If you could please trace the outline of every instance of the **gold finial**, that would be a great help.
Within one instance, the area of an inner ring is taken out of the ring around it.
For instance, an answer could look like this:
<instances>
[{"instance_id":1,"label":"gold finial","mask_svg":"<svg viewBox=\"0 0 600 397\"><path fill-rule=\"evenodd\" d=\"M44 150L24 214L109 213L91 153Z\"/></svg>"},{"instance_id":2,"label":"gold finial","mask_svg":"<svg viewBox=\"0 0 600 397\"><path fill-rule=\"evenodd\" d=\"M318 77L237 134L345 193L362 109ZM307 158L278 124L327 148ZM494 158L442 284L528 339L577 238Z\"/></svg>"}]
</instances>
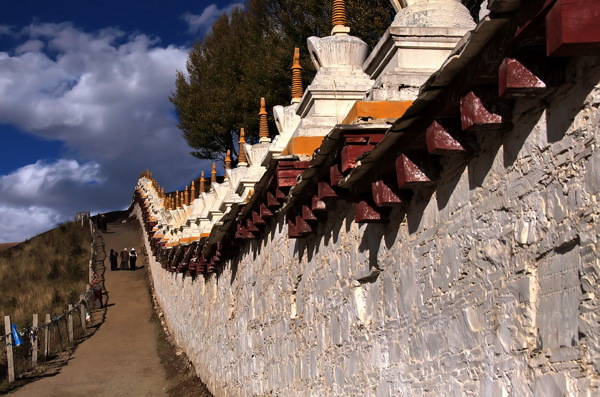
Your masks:
<instances>
[{"instance_id":1,"label":"gold finial","mask_svg":"<svg viewBox=\"0 0 600 397\"><path fill-rule=\"evenodd\" d=\"M191 190L190 201L193 202L196 198L195 185L195 181L192 181L191 184Z\"/></svg>"},{"instance_id":2,"label":"gold finial","mask_svg":"<svg viewBox=\"0 0 600 397\"><path fill-rule=\"evenodd\" d=\"M345 25L347 25L346 10L345 0L333 0L332 21L332 26L333 26L331 34L333 35L340 34L347 34L350 32L350 28Z\"/></svg>"},{"instance_id":3,"label":"gold finial","mask_svg":"<svg viewBox=\"0 0 600 397\"><path fill-rule=\"evenodd\" d=\"M178 191L176 191L175 202L175 209L179 209L181 206L181 201L180 192Z\"/></svg>"},{"instance_id":4,"label":"gold finial","mask_svg":"<svg viewBox=\"0 0 600 397\"><path fill-rule=\"evenodd\" d=\"M244 146L246 142L245 139L245 132L244 128L241 128L240 133L239 146L238 167L245 167L248 165Z\"/></svg>"},{"instance_id":5,"label":"gold finial","mask_svg":"<svg viewBox=\"0 0 600 397\"><path fill-rule=\"evenodd\" d=\"M184 199L183 197L183 202L184 204L189 206L190 203L189 198L189 186L186 186L186 187L183 193Z\"/></svg>"},{"instance_id":6,"label":"gold finial","mask_svg":"<svg viewBox=\"0 0 600 397\"><path fill-rule=\"evenodd\" d=\"M206 192L205 183L205 175L203 170L201 173L201 176L199 184L199 192L200 194Z\"/></svg>"},{"instance_id":7,"label":"gold finial","mask_svg":"<svg viewBox=\"0 0 600 397\"><path fill-rule=\"evenodd\" d=\"M230 150L227 150L226 155L224 162L225 164L225 168L226 170L231 169L231 154Z\"/></svg>"},{"instance_id":8,"label":"gold finial","mask_svg":"<svg viewBox=\"0 0 600 397\"><path fill-rule=\"evenodd\" d=\"M344 0L333 0L332 22L332 26L337 26L339 25L346 26L347 22L346 15L346 8Z\"/></svg>"},{"instance_id":9,"label":"gold finial","mask_svg":"<svg viewBox=\"0 0 600 397\"><path fill-rule=\"evenodd\" d=\"M216 178L217 173L216 168L216 163L214 162L212 163L211 178L211 185L217 182L217 176Z\"/></svg>"},{"instance_id":10,"label":"gold finial","mask_svg":"<svg viewBox=\"0 0 600 397\"><path fill-rule=\"evenodd\" d=\"M261 98L260 102L259 121L259 135L261 143L268 143L270 142L268 126L267 118L268 114L267 115L266 107L265 98Z\"/></svg>"},{"instance_id":11,"label":"gold finial","mask_svg":"<svg viewBox=\"0 0 600 397\"><path fill-rule=\"evenodd\" d=\"M292 103L299 103L303 95L303 91L302 80L301 72L302 68L300 64L300 52L299 48L295 48L294 53L292 69Z\"/></svg>"}]
</instances>

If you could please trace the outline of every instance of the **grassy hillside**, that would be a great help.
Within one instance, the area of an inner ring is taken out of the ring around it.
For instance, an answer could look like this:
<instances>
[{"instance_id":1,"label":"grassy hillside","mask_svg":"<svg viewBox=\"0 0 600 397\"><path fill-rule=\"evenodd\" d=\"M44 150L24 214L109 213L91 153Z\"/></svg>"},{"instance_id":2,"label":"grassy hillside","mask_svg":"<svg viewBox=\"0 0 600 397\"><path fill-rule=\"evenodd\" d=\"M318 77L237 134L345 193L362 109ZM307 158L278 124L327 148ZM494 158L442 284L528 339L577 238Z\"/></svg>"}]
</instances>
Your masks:
<instances>
[{"instance_id":1,"label":"grassy hillside","mask_svg":"<svg viewBox=\"0 0 600 397\"><path fill-rule=\"evenodd\" d=\"M38 313L42 319L47 312L53 315L62 313L69 303L74 303L85 290L87 281L91 239L89 226L82 227L80 223L69 222L0 253L0 313L3 321L4 315L10 315L12 322L20 326L27 326L31 324L33 313Z\"/></svg>"}]
</instances>

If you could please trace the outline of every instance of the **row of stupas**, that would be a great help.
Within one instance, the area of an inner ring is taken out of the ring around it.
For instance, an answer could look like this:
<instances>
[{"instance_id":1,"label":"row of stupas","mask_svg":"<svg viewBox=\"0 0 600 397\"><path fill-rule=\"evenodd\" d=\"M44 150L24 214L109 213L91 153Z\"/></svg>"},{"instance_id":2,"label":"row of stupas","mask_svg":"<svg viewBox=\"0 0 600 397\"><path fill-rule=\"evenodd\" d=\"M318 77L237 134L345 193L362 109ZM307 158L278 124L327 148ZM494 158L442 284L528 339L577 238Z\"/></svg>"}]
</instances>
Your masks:
<instances>
[{"instance_id":1,"label":"row of stupas","mask_svg":"<svg viewBox=\"0 0 600 397\"><path fill-rule=\"evenodd\" d=\"M317 72L311 84L303 91L299 49L295 50L292 67L292 97L290 106L274 106L273 115L279 132L272 140L269 135L265 101L261 98L259 143L252 145L246 143L244 128L240 131L238 165L231 169L230 152L225 156L224 177L218 177L215 163L212 168L210 180L206 180L204 173L181 192L166 194L149 172L144 172L138 182L137 191L145 200L154 228L154 238L158 238L165 248L199 242L217 234L223 218L236 206L242 205L250 199L257 183L272 163L280 159L310 160L323 143L324 139L336 125L358 124L371 125L387 125L399 118L417 96L419 88L446 60L461 38L476 26L469 12L458 0L390 0L397 13L393 22L370 54L366 43L359 38L352 36L346 20L345 0L333 0L332 35L322 38L308 37L308 48Z\"/></svg>"}]
</instances>

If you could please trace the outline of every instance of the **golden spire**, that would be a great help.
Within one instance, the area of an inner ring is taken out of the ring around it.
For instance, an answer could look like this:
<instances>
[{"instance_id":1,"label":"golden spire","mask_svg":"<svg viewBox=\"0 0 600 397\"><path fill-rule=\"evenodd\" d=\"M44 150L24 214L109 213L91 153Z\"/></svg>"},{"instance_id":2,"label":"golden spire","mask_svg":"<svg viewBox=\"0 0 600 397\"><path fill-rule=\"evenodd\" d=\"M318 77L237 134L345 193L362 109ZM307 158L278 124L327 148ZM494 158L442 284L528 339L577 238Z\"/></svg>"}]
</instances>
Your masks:
<instances>
[{"instance_id":1,"label":"golden spire","mask_svg":"<svg viewBox=\"0 0 600 397\"><path fill-rule=\"evenodd\" d=\"M261 98L260 102L259 121L259 135L261 143L268 143L270 142L268 126L267 117L265 98Z\"/></svg>"},{"instance_id":2,"label":"golden spire","mask_svg":"<svg viewBox=\"0 0 600 397\"><path fill-rule=\"evenodd\" d=\"M214 162L212 163L211 178L211 188L213 184L217 182L217 178L216 163Z\"/></svg>"},{"instance_id":3,"label":"golden spire","mask_svg":"<svg viewBox=\"0 0 600 397\"><path fill-rule=\"evenodd\" d=\"M184 196L183 202L185 205L189 205L190 204L189 197L189 186L186 186L186 187L183 193L183 198Z\"/></svg>"},{"instance_id":4,"label":"golden spire","mask_svg":"<svg viewBox=\"0 0 600 397\"><path fill-rule=\"evenodd\" d=\"M203 170L201 173L201 176L199 184L199 194L203 193L206 191L205 184L205 175Z\"/></svg>"},{"instance_id":5,"label":"golden spire","mask_svg":"<svg viewBox=\"0 0 600 397\"><path fill-rule=\"evenodd\" d=\"M246 142L245 139L245 131L242 127L240 131L239 146L238 167L247 167L248 165L245 151L245 147L244 147Z\"/></svg>"},{"instance_id":6,"label":"golden spire","mask_svg":"<svg viewBox=\"0 0 600 397\"><path fill-rule=\"evenodd\" d=\"M346 15L346 8L344 0L333 0L332 22L332 26L337 26L339 25L346 26L347 22Z\"/></svg>"},{"instance_id":7,"label":"golden spire","mask_svg":"<svg viewBox=\"0 0 600 397\"><path fill-rule=\"evenodd\" d=\"M175 202L175 208L178 209L181 207L181 201L180 192L178 191L176 191Z\"/></svg>"},{"instance_id":8,"label":"golden spire","mask_svg":"<svg viewBox=\"0 0 600 397\"><path fill-rule=\"evenodd\" d=\"M294 53L292 69L292 103L299 103L303 95L303 91L302 80L301 72L302 68L300 64L300 52L299 48L295 48Z\"/></svg>"},{"instance_id":9,"label":"golden spire","mask_svg":"<svg viewBox=\"0 0 600 397\"><path fill-rule=\"evenodd\" d=\"M332 25L333 27L332 31L332 35L339 34L347 34L351 31L347 26L346 9L345 0L333 0L332 19Z\"/></svg>"},{"instance_id":10,"label":"golden spire","mask_svg":"<svg viewBox=\"0 0 600 397\"><path fill-rule=\"evenodd\" d=\"M192 202L196 199L195 182L196 181L192 181L191 184L191 189L190 202Z\"/></svg>"},{"instance_id":11,"label":"golden spire","mask_svg":"<svg viewBox=\"0 0 600 397\"><path fill-rule=\"evenodd\" d=\"M230 150L227 150L226 155L224 162L225 164L225 168L226 170L231 169L231 154Z\"/></svg>"}]
</instances>

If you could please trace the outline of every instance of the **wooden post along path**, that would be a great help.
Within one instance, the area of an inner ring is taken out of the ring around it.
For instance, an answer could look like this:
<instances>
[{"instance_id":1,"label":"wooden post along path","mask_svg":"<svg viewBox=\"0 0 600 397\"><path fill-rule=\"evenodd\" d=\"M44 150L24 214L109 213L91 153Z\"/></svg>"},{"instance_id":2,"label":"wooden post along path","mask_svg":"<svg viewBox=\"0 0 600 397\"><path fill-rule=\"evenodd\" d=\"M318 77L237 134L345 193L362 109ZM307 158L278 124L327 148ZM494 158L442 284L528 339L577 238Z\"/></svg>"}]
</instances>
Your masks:
<instances>
[{"instance_id":1,"label":"wooden post along path","mask_svg":"<svg viewBox=\"0 0 600 397\"><path fill-rule=\"evenodd\" d=\"M32 366L35 367L37 366L38 356L38 335L37 331L33 332L32 343L31 350L32 348ZM38 324L38 314L33 314L32 326L34 329L37 328Z\"/></svg>"},{"instance_id":2,"label":"wooden post along path","mask_svg":"<svg viewBox=\"0 0 600 397\"><path fill-rule=\"evenodd\" d=\"M80 316L81 326L84 334L85 336L86 326L86 307L84 299L84 295L80 295Z\"/></svg>"},{"instance_id":3,"label":"wooden post along path","mask_svg":"<svg viewBox=\"0 0 600 397\"><path fill-rule=\"evenodd\" d=\"M68 337L69 343L73 343L74 339L73 324L73 314L72 309L73 311L73 305L69 303L68 308L68 314L67 318L68 322Z\"/></svg>"},{"instance_id":4,"label":"wooden post along path","mask_svg":"<svg viewBox=\"0 0 600 397\"><path fill-rule=\"evenodd\" d=\"M50 325L49 327L50 321L50 314L46 314L45 319L45 324L46 326L44 330L44 356L47 360L47 358L49 354L50 334Z\"/></svg>"},{"instance_id":5,"label":"wooden post along path","mask_svg":"<svg viewBox=\"0 0 600 397\"><path fill-rule=\"evenodd\" d=\"M8 382L15 382L15 372L13 356L13 339L11 327L10 316L5 316L4 320L5 324L5 333L7 334L6 341L7 356L8 378Z\"/></svg>"}]
</instances>

